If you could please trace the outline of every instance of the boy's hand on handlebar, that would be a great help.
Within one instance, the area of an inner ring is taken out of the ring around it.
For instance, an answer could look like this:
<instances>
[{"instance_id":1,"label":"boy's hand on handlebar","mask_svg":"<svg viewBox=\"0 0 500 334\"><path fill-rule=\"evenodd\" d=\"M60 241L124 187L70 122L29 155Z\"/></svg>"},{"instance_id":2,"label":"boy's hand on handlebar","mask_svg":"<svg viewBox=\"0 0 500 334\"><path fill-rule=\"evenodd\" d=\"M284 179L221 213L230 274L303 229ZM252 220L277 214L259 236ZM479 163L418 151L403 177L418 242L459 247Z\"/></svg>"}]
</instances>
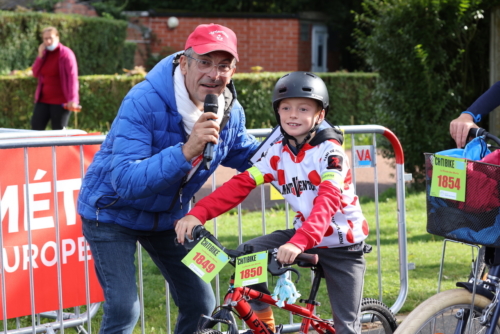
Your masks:
<instances>
[{"instance_id":1,"label":"boy's hand on handlebar","mask_svg":"<svg viewBox=\"0 0 500 334\"><path fill-rule=\"evenodd\" d=\"M457 145L457 148L461 148L465 146L467 139L468 133L470 128L479 128L474 122L472 116L468 114L461 114L459 117L451 121L450 126L450 133L452 137L455 141Z\"/></svg>"},{"instance_id":2,"label":"boy's hand on handlebar","mask_svg":"<svg viewBox=\"0 0 500 334\"><path fill-rule=\"evenodd\" d=\"M187 215L181 219L177 222L175 226L175 230L177 237L178 242L183 245L185 240L186 235L189 239L192 239L192 231L195 226L200 225L202 224L200 220L194 216L190 215Z\"/></svg>"},{"instance_id":3,"label":"boy's hand on handlebar","mask_svg":"<svg viewBox=\"0 0 500 334\"><path fill-rule=\"evenodd\" d=\"M294 262L297 255L301 254L302 250L293 244L289 243L287 243L279 247L277 255L277 259L280 263L285 264L290 264Z\"/></svg>"}]
</instances>

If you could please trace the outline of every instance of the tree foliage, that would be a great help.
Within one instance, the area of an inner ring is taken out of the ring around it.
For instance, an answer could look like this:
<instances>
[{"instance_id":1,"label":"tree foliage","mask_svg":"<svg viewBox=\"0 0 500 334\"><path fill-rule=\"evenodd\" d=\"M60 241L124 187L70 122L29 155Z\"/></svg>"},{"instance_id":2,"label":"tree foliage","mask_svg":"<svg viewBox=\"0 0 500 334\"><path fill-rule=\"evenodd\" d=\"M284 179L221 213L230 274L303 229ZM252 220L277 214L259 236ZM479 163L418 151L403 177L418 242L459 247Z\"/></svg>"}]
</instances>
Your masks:
<instances>
[{"instance_id":1,"label":"tree foliage","mask_svg":"<svg viewBox=\"0 0 500 334\"><path fill-rule=\"evenodd\" d=\"M356 15L359 27L356 31L356 38L367 64L380 75L375 95L377 100L377 122L394 131L404 147L406 169L414 174L417 179L422 176L424 159L423 152L434 152L449 148L453 145L449 133L449 123L489 86L487 74L489 31L488 23L489 11L495 1L453 0L442 1L434 0L365 0L363 4L364 13Z\"/></svg>"}]
</instances>

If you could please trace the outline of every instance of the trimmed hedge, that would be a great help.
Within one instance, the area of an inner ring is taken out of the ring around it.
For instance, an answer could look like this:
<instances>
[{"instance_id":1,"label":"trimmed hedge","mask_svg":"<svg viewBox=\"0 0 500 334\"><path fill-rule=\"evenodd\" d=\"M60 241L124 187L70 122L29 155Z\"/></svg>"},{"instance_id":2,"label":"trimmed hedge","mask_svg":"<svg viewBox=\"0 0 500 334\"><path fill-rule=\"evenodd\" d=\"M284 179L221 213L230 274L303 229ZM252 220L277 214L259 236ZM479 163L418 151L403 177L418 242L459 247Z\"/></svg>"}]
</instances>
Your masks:
<instances>
[{"instance_id":1,"label":"trimmed hedge","mask_svg":"<svg viewBox=\"0 0 500 334\"><path fill-rule=\"evenodd\" d=\"M126 31L128 23L123 20L107 19L96 17L88 17L77 15L55 14L33 12L21 13L16 12L0 11L0 74L7 74L13 70L24 70L32 65L37 55L38 47L42 42L41 31L48 26L55 26L59 31L61 43L71 48L76 55L80 75L122 73L122 68L133 68L133 56L135 52L135 46L129 43L125 46Z\"/></svg>"},{"instance_id":2,"label":"trimmed hedge","mask_svg":"<svg viewBox=\"0 0 500 334\"><path fill-rule=\"evenodd\" d=\"M82 112L78 113L76 121L73 115L69 122L69 127L82 129L88 131L108 131L123 98L134 85L143 80L143 76L109 75L79 76ZM329 89L331 109L327 119L334 124L341 125L374 123L372 95L376 84L377 74L355 73L328 73L320 75ZM260 74L235 74L234 81L237 89L238 99L246 110L248 128L262 128L274 126L276 123L271 101L272 89L277 81L284 73L262 73ZM32 77L20 77L0 76L0 127L29 129L31 116L33 109L33 96L36 88L37 80Z\"/></svg>"},{"instance_id":3,"label":"trimmed hedge","mask_svg":"<svg viewBox=\"0 0 500 334\"><path fill-rule=\"evenodd\" d=\"M73 114L71 117L68 126L72 128L76 128L83 129L87 131L99 131L104 132L108 131L124 96L133 86L144 79L143 76L109 75L95 75L91 76L79 76L80 90L80 103L82 106L82 111L77 114L77 125ZM31 129L30 121L34 105L34 93L36 89L37 79L32 77L16 77L0 76L0 127L26 129Z\"/></svg>"}]
</instances>

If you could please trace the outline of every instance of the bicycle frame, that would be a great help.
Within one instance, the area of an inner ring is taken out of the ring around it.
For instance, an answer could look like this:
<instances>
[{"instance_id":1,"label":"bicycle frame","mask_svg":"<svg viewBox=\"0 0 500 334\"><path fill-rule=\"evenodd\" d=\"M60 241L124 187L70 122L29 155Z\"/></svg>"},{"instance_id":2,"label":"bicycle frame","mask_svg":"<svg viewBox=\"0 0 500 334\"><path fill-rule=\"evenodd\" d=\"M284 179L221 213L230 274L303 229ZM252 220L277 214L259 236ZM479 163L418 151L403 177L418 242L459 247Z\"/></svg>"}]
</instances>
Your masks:
<instances>
[{"instance_id":1,"label":"bicycle frame","mask_svg":"<svg viewBox=\"0 0 500 334\"><path fill-rule=\"evenodd\" d=\"M247 287L231 287L225 297L223 306L234 308L239 315L248 326L254 333L269 334L273 334L255 314L247 300L250 299L258 300L273 306L276 306L276 302L271 296ZM311 326L320 333L324 333L328 329L332 334L336 333L334 329L329 323L313 314L314 306L312 303L308 303L306 307L299 306L294 304L287 304L285 301L285 305L281 308L291 312L296 315L303 317L301 325L300 333L307 333L309 328Z\"/></svg>"},{"instance_id":2,"label":"bicycle frame","mask_svg":"<svg viewBox=\"0 0 500 334\"><path fill-rule=\"evenodd\" d=\"M247 287L234 287L234 274L230 280L230 287L224 299L223 307L233 307L238 314L245 322L254 333L268 334L273 334L256 315L247 301L251 299L258 300L272 306L276 306L276 301L269 295ZM308 333L310 327L314 328L319 333L326 333L327 330L330 334L335 334L335 330L330 321L321 319L314 314L314 307L320 304L315 301L322 276L322 269L320 266L310 269L315 273L310 292L309 297L306 301L306 308L298 305L285 303L281 308L291 312L293 314L303 317L299 333Z\"/></svg>"}]
</instances>

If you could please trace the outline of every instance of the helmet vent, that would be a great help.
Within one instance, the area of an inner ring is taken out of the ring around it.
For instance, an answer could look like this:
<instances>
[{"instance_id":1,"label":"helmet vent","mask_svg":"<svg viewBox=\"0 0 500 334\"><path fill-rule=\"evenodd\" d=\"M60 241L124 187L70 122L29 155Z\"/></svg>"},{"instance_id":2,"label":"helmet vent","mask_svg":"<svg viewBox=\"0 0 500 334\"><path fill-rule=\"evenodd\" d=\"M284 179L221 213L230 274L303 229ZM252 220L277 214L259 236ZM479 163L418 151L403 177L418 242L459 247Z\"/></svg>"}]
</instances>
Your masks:
<instances>
[{"instance_id":1,"label":"helmet vent","mask_svg":"<svg viewBox=\"0 0 500 334\"><path fill-rule=\"evenodd\" d=\"M287 88L285 87L281 88L277 91L281 94L284 93L287 91Z\"/></svg>"},{"instance_id":2,"label":"helmet vent","mask_svg":"<svg viewBox=\"0 0 500 334\"><path fill-rule=\"evenodd\" d=\"M302 87L302 90L306 92L312 92L312 88L308 87Z\"/></svg>"}]
</instances>

